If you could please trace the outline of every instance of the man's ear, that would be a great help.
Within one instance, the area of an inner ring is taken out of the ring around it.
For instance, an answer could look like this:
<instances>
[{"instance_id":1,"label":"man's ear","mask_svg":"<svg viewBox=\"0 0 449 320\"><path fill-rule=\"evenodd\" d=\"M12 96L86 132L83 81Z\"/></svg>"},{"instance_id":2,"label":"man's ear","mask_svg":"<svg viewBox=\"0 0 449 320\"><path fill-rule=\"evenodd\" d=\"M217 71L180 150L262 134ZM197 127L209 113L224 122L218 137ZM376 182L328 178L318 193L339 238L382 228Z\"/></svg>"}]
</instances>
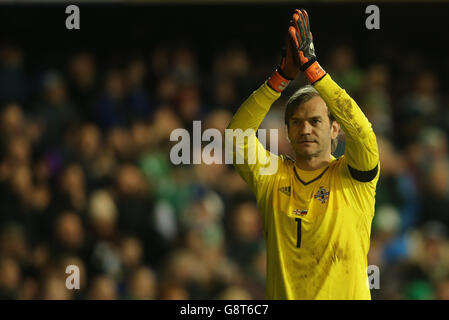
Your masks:
<instances>
[{"instance_id":1,"label":"man's ear","mask_svg":"<svg viewBox=\"0 0 449 320\"><path fill-rule=\"evenodd\" d=\"M340 129L340 125L337 121L333 121L331 127L331 137L332 139L336 139L338 136Z\"/></svg>"},{"instance_id":2,"label":"man's ear","mask_svg":"<svg viewBox=\"0 0 449 320\"><path fill-rule=\"evenodd\" d=\"M289 136L289 134L288 125L285 125L284 129L286 134L285 137L286 135L286 140L289 142L291 142Z\"/></svg>"}]
</instances>

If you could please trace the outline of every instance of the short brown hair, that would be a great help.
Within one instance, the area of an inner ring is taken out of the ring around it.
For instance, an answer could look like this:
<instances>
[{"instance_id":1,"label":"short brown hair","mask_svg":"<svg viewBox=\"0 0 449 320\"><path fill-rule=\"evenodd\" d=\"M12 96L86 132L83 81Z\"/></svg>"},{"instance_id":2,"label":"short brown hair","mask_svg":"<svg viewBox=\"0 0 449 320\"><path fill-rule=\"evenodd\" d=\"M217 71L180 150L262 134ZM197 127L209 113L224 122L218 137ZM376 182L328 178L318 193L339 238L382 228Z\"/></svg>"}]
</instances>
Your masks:
<instances>
[{"instance_id":1,"label":"short brown hair","mask_svg":"<svg viewBox=\"0 0 449 320\"><path fill-rule=\"evenodd\" d=\"M305 85L299 89L291 96L287 102L284 116L287 127L290 119L300 106L316 96L321 96L318 92L313 86L309 85ZM331 144L331 153L335 152L338 144L338 139L332 139ZM336 120L328 109L328 114L331 125Z\"/></svg>"}]
</instances>

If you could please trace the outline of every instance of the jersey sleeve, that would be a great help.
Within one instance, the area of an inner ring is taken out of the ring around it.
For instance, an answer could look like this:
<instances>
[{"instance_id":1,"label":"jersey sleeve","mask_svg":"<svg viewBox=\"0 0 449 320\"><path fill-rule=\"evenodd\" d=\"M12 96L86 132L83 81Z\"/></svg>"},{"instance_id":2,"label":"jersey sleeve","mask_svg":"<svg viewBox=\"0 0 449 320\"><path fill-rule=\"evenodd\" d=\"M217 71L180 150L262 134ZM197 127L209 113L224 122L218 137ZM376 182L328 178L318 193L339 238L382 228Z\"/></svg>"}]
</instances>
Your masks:
<instances>
[{"instance_id":1,"label":"jersey sleeve","mask_svg":"<svg viewBox=\"0 0 449 320\"><path fill-rule=\"evenodd\" d=\"M333 81L329 74L328 74L314 84L315 88L326 103L330 111L342 128L346 136L346 143L345 158L352 177L357 180L363 182L367 182L371 181L378 175L379 169L379 156L376 138L370 122L368 120L354 100L341 88Z\"/></svg>"},{"instance_id":2,"label":"jersey sleeve","mask_svg":"<svg viewBox=\"0 0 449 320\"><path fill-rule=\"evenodd\" d=\"M270 181L272 181L280 163L278 156L265 149L259 140L256 134L258 128L268 112L272 104L279 98L280 94L271 89L265 82L261 87L251 94L247 100L243 103L233 117L226 131L226 156L231 156L233 160L233 165L255 194L257 196L264 193ZM227 148L232 145L232 151Z\"/></svg>"}]
</instances>

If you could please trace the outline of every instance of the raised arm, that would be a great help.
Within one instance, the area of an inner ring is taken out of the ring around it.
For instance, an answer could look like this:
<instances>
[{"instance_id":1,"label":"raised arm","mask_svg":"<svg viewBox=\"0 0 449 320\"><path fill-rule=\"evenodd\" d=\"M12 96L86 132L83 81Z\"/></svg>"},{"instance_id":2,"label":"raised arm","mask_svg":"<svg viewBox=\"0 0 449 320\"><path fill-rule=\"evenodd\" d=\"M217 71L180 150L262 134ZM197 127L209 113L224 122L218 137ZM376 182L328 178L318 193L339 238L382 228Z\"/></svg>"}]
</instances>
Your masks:
<instances>
[{"instance_id":1,"label":"raised arm","mask_svg":"<svg viewBox=\"0 0 449 320\"><path fill-rule=\"evenodd\" d=\"M377 175L379 158L377 142L371 124L353 99L331 79L330 75L327 74L320 80L313 84L327 105L330 111L345 132L346 138L346 142L345 157L349 167L352 176L356 179L363 182L371 181Z\"/></svg>"},{"instance_id":2,"label":"raised arm","mask_svg":"<svg viewBox=\"0 0 449 320\"><path fill-rule=\"evenodd\" d=\"M263 170L270 165L271 160L275 166L275 170L271 173L276 173L278 160L276 155L272 154L265 149L256 136L256 132L272 104L281 95L268 87L266 81L261 87L251 94L247 100L242 104L232 119L226 130L226 157L231 158L234 166L239 173L256 195L265 187L270 178L270 175L263 174ZM229 147L233 148L230 151Z\"/></svg>"},{"instance_id":3,"label":"raised arm","mask_svg":"<svg viewBox=\"0 0 449 320\"><path fill-rule=\"evenodd\" d=\"M375 135L373 131L370 123L359 107L351 97L331 79L330 75L319 65L315 53L308 15L305 10L295 10L292 21L290 22L289 33L294 40L295 48L298 57L299 69L303 71L308 80L315 88L326 103L330 111L342 128L346 135L346 144L345 157L351 174L354 179L364 182L372 181L377 175L379 168L379 159L378 148Z\"/></svg>"},{"instance_id":4,"label":"raised arm","mask_svg":"<svg viewBox=\"0 0 449 320\"><path fill-rule=\"evenodd\" d=\"M237 170L255 193L263 192L266 185L274 176L278 169L279 157L263 148L256 135L256 131L265 117L273 103L280 97L281 93L296 76L299 70L295 61L294 52L293 48L294 44L291 37L287 37L287 43L280 63L271 77L242 104L232 119L227 129L229 129L226 139L226 145L232 144L232 151L233 163ZM235 139L233 135L238 135L238 132L243 133L246 139ZM238 158L243 159L239 164ZM229 157L229 149L227 154Z\"/></svg>"}]
</instances>

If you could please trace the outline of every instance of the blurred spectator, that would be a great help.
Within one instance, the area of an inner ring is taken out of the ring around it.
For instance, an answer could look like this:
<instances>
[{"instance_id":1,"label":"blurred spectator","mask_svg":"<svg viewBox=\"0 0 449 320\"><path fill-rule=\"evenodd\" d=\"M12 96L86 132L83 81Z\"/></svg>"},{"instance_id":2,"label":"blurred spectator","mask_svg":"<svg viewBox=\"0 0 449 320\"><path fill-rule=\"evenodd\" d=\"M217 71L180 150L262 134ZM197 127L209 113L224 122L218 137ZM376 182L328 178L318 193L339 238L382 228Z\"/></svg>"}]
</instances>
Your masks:
<instances>
[{"instance_id":1,"label":"blurred spectator","mask_svg":"<svg viewBox=\"0 0 449 320\"><path fill-rule=\"evenodd\" d=\"M447 279L444 280L438 283L437 289L436 292L436 299L439 300L449 300L449 280Z\"/></svg>"},{"instance_id":2,"label":"blurred spectator","mask_svg":"<svg viewBox=\"0 0 449 320\"><path fill-rule=\"evenodd\" d=\"M197 276L198 278L198 273L205 269L203 268L199 268L198 262L192 253L187 250L176 250L170 254L166 262L166 266L163 268L162 281L164 283L169 281L185 288L190 299L202 294L201 287L198 283ZM196 292L200 290L200 293Z\"/></svg>"},{"instance_id":3,"label":"blurred spectator","mask_svg":"<svg viewBox=\"0 0 449 320\"><path fill-rule=\"evenodd\" d=\"M256 68L253 69L254 73L250 72L252 69L251 60L248 56L247 50L242 45L230 45L230 46L218 54L214 56L213 71L214 87L210 89L214 94L213 102L220 104L224 102L231 103L232 99L236 104L231 106L231 112L234 113L237 109L240 103L246 98L248 93L255 89L255 86L260 85L255 79L259 75ZM229 96L225 96L224 93L229 93ZM219 108L224 106L218 105Z\"/></svg>"},{"instance_id":4,"label":"blurred spectator","mask_svg":"<svg viewBox=\"0 0 449 320\"><path fill-rule=\"evenodd\" d=\"M143 240L146 261L154 266L160 258L164 255L167 244L159 232L155 229L154 204L152 195L142 173L136 166L129 164L125 164L118 169L116 182L117 200L117 206L119 214L119 226L121 234L138 237Z\"/></svg>"},{"instance_id":5,"label":"blurred spectator","mask_svg":"<svg viewBox=\"0 0 449 320\"><path fill-rule=\"evenodd\" d=\"M130 161L134 158L135 154L135 149L131 139L130 132L123 127L115 127L110 129L107 133L107 137L106 138L108 146L110 150L113 154L115 159L119 162L123 162Z\"/></svg>"},{"instance_id":6,"label":"blurred spectator","mask_svg":"<svg viewBox=\"0 0 449 320\"><path fill-rule=\"evenodd\" d=\"M369 68L366 73L364 79L364 84L361 90L360 106L371 123L376 134L385 136L392 138L394 133L393 120L393 111L388 90L390 86L389 81L389 72L386 66L382 65L374 65Z\"/></svg>"},{"instance_id":7,"label":"blurred spectator","mask_svg":"<svg viewBox=\"0 0 449 320\"><path fill-rule=\"evenodd\" d=\"M236 208L232 213L228 233L229 236L228 241L228 254L243 267L248 266L257 253L259 249L263 244L262 231L262 223L260 215L255 204L251 202L247 202L239 205Z\"/></svg>"},{"instance_id":8,"label":"blurred spectator","mask_svg":"<svg viewBox=\"0 0 449 320\"><path fill-rule=\"evenodd\" d=\"M118 218L118 210L113 198L108 191L104 190L96 190L91 196L89 203L89 220L93 235L97 239L110 240L115 238L117 234L118 228L117 224Z\"/></svg>"},{"instance_id":9,"label":"blurred spectator","mask_svg":"<svg viewBox=\"0 0 449 320\"><path fill-rule=\"evenodd\" d=\"M163 75L157 83L156 92L156 98L159 105L171 104L174 103L179 84L177 83L172 75L168 74L167 75Z\"/></svg>"},{"instance_id":10,"label":"blurred spectator","mask_svg":"<svg viewBox=\"0 0 449 320\"><path fill-rule=\"evenodd\" d=\"M198 74L195 53L191 49L186 46L178 48L174 51L172 63L173 75L175 79L179 84L184 85L192 85L198 82Z\"/></svg>"},{"instance_id":11,"label":"blurred spectator","mask_svg":"<svg viewBox=\"0 0 449 320\"><path fill-rule=\"evenodd\" d=\"M23 102L27 96L27 88L26 77L23 70L24 52L17 46L10 43L0 45L0 107L5 103L14 101L17 102Z\"/></svg>"},{"instance_id":12,"label":"blurred spectator","mask_svg":"<svg viewBox=\"0 0 449 320\"><path fill-rule=\"evenodd\" d=\"M245 276L249 281L248 285L248 289L254 299L265 299L265 290L266 268L267 258L265 246L261 246L259 250L252 260L250 265L247 269Z\"/></svg>"},{"instance_id":13,"label":"blurred spectator","mask_svg":"<svg viewBox=\"0 0 449 320\"><path fill-rule=\"evenodd\" d=\"M53 248L56 254L65 254L69 253L80 256L84 257L83 252L84 247L85 243L85 230L82 222L80 217L76 214L67 210L66 212L61 212L57 218L55 225L54 234L54 241Z\"/></svg>"},{"instance_id":14,"label":"blurred spectator","mask_svg":"<svg viewBox=\"0 0 449 320\"><path fill-rule=\"evenodd\" d=\"M187 292L183 286L175 282L169 282L167 281L163 283L159 289L159 292L158 299L163 300L188 300L189 298L188 292Z\"/></svg>"},{"instance_id":15,"label":"blurred spectator","mask_svg":"<svg viewBox=\"0 0 449 320\"><path fill-rule=\"evenodd\" d=\"M43 136L41 140L42 148L50 148L61 143L64 136L68 129L78 121L78 115L76 107L72 103L68 94L65 80L59 72L56 71L46 72L42 80L42 99L39 104L35 107L36 116L42 123L44 130Z\"/></svg>"},{"instance_id":16,"label":"blurred spectator","mask_svg":"<svg viewBox=\"0 0 449 320\"><path fill-rule=\"evenodd\" d=\"M4 255L8 255L16 259L21 262L26 261L28 257L28 250L27 235L25 234L26 230L20 223L19 219L10 214L11 219L2 223L2 227L0 231L0 245L1 250L0 252Z\"/></svg>"},{"instance_id":17,"label":"blurred spectator","mask_svg":"<svg viewBox=\"0 0 449 320\"><path fill-rule=\"evenodd\" d=\"M427 182L427 187L423 195L423 207L422 218L423 222L434 220L439 221L449 227L449 162L445 161L437 161L429 170Z\"/></svg>"},{"instance_id":18,"label":"blurred spectator","mask_svg":"<svg viewBox=\"0 0 449 320\"><path fill-rule=\"evenodd\" d=\"M2 135L9 137L13 137L13 136L22 134L24 130L24 114L20 105L15 103L11 103L6 105L5 105L1 113L1 127Z\"/></svg>"},{"instance_id":19,"label":"blurred spectator","mask_svg":"<svg viewBox=\"0 0 449 320\"><path fill-rule=\"evenodd\" d=\"M119 298L117 286L115 282L112 278L103 275L99 275L92 280L91 284L87 298L93 300L115 300Z\"/></svg>"},{"instance_id":20,"label":"blurred spectator","mask_svg":"<svg viewBox=\"0 0 449 320\"><path fill-rule=\"evenodd\" d=\"M201 100L199 92L197 87L193 85L186 85L179 88L176 97L175 102L176 106L176 110L181 120L184 127L188 128L191 133L192 123L193 121L202 118L202 111Z\"/></svg>"},{"instance_id":21,"label":"blurred spectator","mask_svg":"<svg viewBox=\"0 0 449 320\"><path fill-rule=\"evenodd\" d=\"M143 258L143 247L141 242L138 238L132 237L124 237L121 242L120 253L120 258L122 262L126 278L133 272L141 265Z\"/></svg>"},{"instance_id":22,"label":"blurred spectator","mask_svg":"<svg viewBox=\"0 0 449 320\"><path fill-rule=\"evenodd\" d=\"M149 65L151 71L151 75L155 77L160 77L170 72L171 64L171 51L166 47L162 45L157 45L152 51L149 58L150 62Z\"/></svg>"},{"instance_id":23,"label":"blurred spectator","mask_svg":"<svg viewBox=\"0 0 449 320\"><path fill-rule=\"evenodd\" d=\"M77 140L73 149L74 154L73 158L77 160L81 166L85 175L86 190L90 192L94 189L109 185L113 177L113 171L116 165L116 159L114 158L112 148L103 149L103 144L104 146L103 136L99 128L95 124L87 123L79 128Z\"/></svg>"},{"instance_id":24,"label":"blurred spectator","mask_svg":"<svg viewBox=\"0 0 449 320\"><path fill-rule=\"evenodd\" d=\"M92 248L90 264L91 270L91 275L104 275L110 278L111 280L116 281L120 280L120 276L122 275L122 264L120 258L120 254L119 249L114 241L99 240L94 243Z\"/></svg>"},{"instance_id":25,"label":"blurred spectator","mask_svg":"<svg viewBox=\"0 0 449 320\"><path fill-rule=\"evenodd\" d=\"M407 142L416 140L421 131L425 126L432 125L436 125L440 122L438 116L441 111L441 104L440 97L438 93L439 82L437 76L432 72L428 70L418 73L412 80L409 93L405 95L400 103L399 116L401 120L399 123L401 142L403 144Z\"/></svg>"},{"instance_id":26,"label":"blurred spectator","mask_svg":"<svg viewBox=\"0 0 449 320\"><path fill-rule=\"evenodd\" d=\"M75 104L77 105L84 120L89 122L94 121L93 103L98 90L97 67L95 59L92 53L88 52L80 52L70 58L68 68L69 75L68 80L69 85L68 85L71 96Z\"/></svg>"},{"instance_id":27,"label":"blurred spectator","mask_svg":"<svg viewBox=\"0 0 449 320\"><path fill-rule=\"evenodd\" d=\"M74 210L78 212L82 212L86 209L87 203L87 199L85 183L85 175L83 170L81 166L77 163L73 163L66 166L60 178L60 191L59 199L61 200L60 205L60 209L63 210L65 209Z\"/></svg>"},{"instance_id":28,"label":"blurred spectator","mask_svg":"<svg viewBox=\"0 0 449 320\"><path fill-rule=\"evenodd\" d=\"M21 290L18 299L23 300L34 300L39 298L39 286L36 279L30 277L23 279Z\"/></svg>"},{"instance_id":29,"label":"blurred spectator","mask_svg":"<svg viewBox=\"0 0 449 320\"><path fill-rule=\"evenodd\" d=\"M143 267L136 270L131 276L128 284L129 296L131 299L142 300L151 300L155 299L156 295L156 280L155 276L151 270L147 268Z\"/></svg>"},{"instance_id":30,"label":"blurred spectator","mask_svg":"<svg viewBox=\"0 0 449 320\"><path fill-rule=\"evenodd\" d=\"M221 300L252 300L253 298L250 293L246 290L242 288L235 286L230 286L224 290L219 296L218 299Z\"/></svg>"},{"instance_id":31,"label":"blurred spectator","mask_svg":"<svg viewBox=\"0 0 449 320\"><path fill-rule=\"evenodd\" d=\"M219 76L229 76L233 78L242 78L247 75L250 68L250 61L246 51L243 47L234 45L229 48L221 55L216 56L214 68L214 72Z\"/></svg>"},{"instance_id":32,"label":"blurred spectator","mask_svg":"<svg viewBox=\"0 0 449 320\"><path fill-rule=\"evenodd\" d=\"M237 103L237 91L236 87L235 82L228 78L220 78L215 85L212 102L214 107L221 108L229 110L234 110L235 106Z\"/></svg>"},{"instance_id":33,"label":"blurred spectator","mask_svg":"<svg viewBox=\"0 0 449 320\"><path fill-rule=\"evenodd\" d=\"M94 108L95 120L100 125L101 129L105 131L113 127L126 125L127 121L125 99L125 94L126 96L124 81L122 73L118 70L112 68L107 74L104 80L104 85L102 94L96 102Z\"/></svg>"},{"instance_id":34,"label":"blurred spectator","mask_svg":"<svg viewBox=\"0 0 449 320\"><path fill-rule=\"evenodd\" d=\"M351 46L347 45L339 45L330 51L329 63L329 67L327 68L335 81L351 95L355 95L362 85L363 73L360 69L356 64L355 59L354 52Z\"/></svg>"},{"instance_id":35,"label":"blurred spectator","mask_svg":"<svg viewBox=\"0 0 449 320\"><path fill-rule=\"evenodd\" d=\"M218 130L221 134L223 138L224 137L225 131L229 122L231 121L232 117L232 115L230 111L225 109L217 108L217 109L213 111L209 114L205 120L205 123L203 128L201 129L205 130L209 129L209 128Z\"/></svg>"},{"instance_id":36,"label":"blurred spectator","mask_svg":"<svg viewBox=\"0 0 449 320\"><path fill-rule=\"evenodd\" d=\"M127 94L126 101L127 99L127 113L130 114L131 121L149 117L151 110L150 99L145 88L146 66L144 60L141 58L135 58L131 60L126 68L124 77Z\"/></svg>"},{"instance_id":37,"label":"blurred spectator","mask_svg":"<svg viewBox=\"0 0 449 320\"><path fill-rule=\"evenodd\" d=\"M51 274L44 279L42 287L42 296L39 298L42 300L69 300L74 298L73 291L66 289L65 278L57 275L58 274Z\"/></svg>"},{"instance_id":38,"label":"blurred spectator","mask_svg":"<svg viewBox=\"0 0 449 320\"><path fill-rule=\"evenodd\" d=\"M11 258L5 257L0 257L0 299L19 299L19 287L21 279L21 271L19 266L15 260Z\"/></svg>"},{"instance_id":39,"label":"blurred spectator","mask_svg":"<svg viewBox=\"0 0 449 320\"><path fill-rule=\"evenodd\" d=\"M160 149L165 150L165 146L169 140L171 132L175 129L182 127L181 119L177 113L171 108L167 106L161 106L155 113L153 117L152 130L153 139L153 143Z\"/></svg>"},{"instance_id":40,"label":"blurred spectator","mask_svg":"<svg viewBox=\"0 0 449 320\"><path fill-rule=\"evenodd\" d=\"M423 254L422 259L417 260L420 266L428 276L429 280L438 281L444 280L448 276L449 270L449 253L448 248L449 248L447 227L439 222L435 221L428 221L422 228L422 252L418 251L417 254Z\"/></svg>"},{"instance_id":41,"label":"blurred spectator","mask_svg":"<svg viewBox=\"0 0 449 320\"><path fill-rule=\"evenodd\" d=\"M392 143L386 138L380 136L377 138L380 152L380 160L382 167L378 184L378 189L376 195L376 208L386 205L394 207L394 210L398 210L400 217L399 225L397 227L400 234L411 228L416 226L419 220L420 200L417 183L409 169L403 156L395 151ZM373 222L375 225L376 215Z\"/></svg>"}]
</instances>

